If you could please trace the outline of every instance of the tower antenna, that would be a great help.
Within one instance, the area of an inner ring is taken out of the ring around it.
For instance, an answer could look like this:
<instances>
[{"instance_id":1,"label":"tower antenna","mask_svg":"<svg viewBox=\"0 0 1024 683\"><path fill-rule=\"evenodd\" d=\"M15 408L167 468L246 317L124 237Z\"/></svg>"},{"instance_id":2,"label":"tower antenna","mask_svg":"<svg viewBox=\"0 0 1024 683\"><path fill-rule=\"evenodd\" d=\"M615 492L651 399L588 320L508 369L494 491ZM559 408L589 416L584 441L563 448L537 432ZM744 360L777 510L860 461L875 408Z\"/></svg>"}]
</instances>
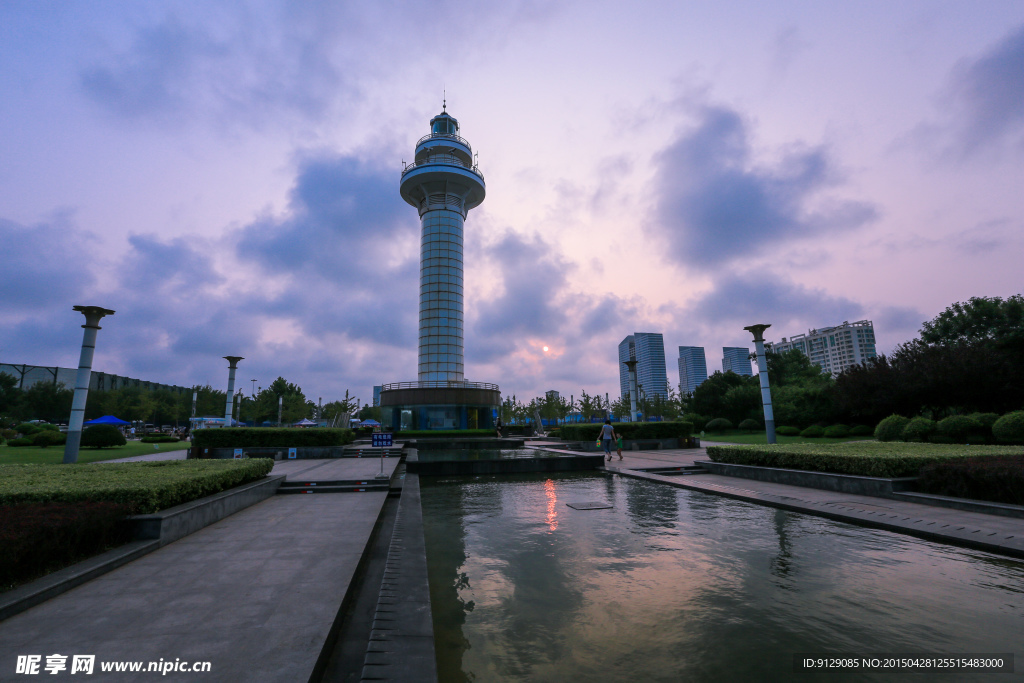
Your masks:
<instances>
[{"instance_id":1,"label":"tower antenna","mask_svg":"<svg viewBox=\"0 0 1024 683\"><path fill-rule=\"evenodd\" d=\"M443 89L443 113L446 112L446 91L447 90Z\"/></svg>"}]
</instances>

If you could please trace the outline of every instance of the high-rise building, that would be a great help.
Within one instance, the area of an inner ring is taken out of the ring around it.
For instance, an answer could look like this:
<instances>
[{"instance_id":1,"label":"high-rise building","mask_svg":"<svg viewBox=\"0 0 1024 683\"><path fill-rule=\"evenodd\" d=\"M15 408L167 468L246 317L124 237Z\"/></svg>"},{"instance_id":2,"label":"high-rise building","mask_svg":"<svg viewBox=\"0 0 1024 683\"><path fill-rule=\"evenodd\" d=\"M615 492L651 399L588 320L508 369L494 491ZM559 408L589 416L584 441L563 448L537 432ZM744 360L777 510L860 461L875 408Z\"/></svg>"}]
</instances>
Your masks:
<instances>
[{"instance_id":1,"label":"high-rise building","mask_svg":"<svg viewBox=\"0 0 1024 683\"><path fill-rule=\"evenodd\" d=\"M618 350L620 377L620 395L625 396L629 390L629 372L623 362L634 358L637 362L637 379L638 387L647 397L652 398L657 394L667 399L668 385L663 336L661 333L635 333L626 337L619 345Z\"/></svg>"},{"instance_id":2,"label":"high-rise building","mask_svg":"<svg viewBox=\"0 0 1024 683\"><path fill-rule=\"evenodd\" d=\"M678 368L679 372L679 389L681 394L692 393L701 383L707 379L707 368L704 348L692 346L679 346Z\"/></svg>"},{"instance_id":3,"label":"high-rise building","mask_svg":"<svg viewBox=\"0 0 1024 683\"><path fill-rule=\"evenodd\" d=\"M854 365L861 364L877 356L873 326L871 321L864 320L851 323L846 321L837 326L810 330L806 333L787 338L783 337L780 342L771 345L771 350L778 353L796 349L808 356L811 361L821 367L823 371L836 375Z\"/></svg>"},{"instance_id":4,"label":"high-rise building","mask_svg":"<svg viewBox=\"0 0 1024 683\"><path fill-rule=\"evenodd\" d=\"M380 404L380 394L382 389L382 385L373 385L373 406L377 408Z\"/></svg>"},{"instance_id":5,"label":"high-rise building","mask_svg":"<svg viewBox=\"0 0 1024 683\"><path fill-rule=\"evenodd\" d=\"M723 372L731 371L739 375L746 376L753 376L750 358L750 349L742 347L723 347L723 353L722 366Z\"/></svg>"}]
</instances>

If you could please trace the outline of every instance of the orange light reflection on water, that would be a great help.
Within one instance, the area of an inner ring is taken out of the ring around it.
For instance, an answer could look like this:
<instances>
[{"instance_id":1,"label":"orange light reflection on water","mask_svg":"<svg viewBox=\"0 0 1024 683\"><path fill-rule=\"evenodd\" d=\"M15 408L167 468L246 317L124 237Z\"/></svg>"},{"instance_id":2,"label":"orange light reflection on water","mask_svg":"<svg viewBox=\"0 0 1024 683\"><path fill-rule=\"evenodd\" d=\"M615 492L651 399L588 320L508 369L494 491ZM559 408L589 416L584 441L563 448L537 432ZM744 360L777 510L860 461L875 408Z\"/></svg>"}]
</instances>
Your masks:
<instances>
[{"instance_id":1,"label":"orange light reflection on water","mask_svg":"<svg viewBox=\"0 0 1024 683\"><path fill-rule=\"evenodd\" d=\"M547 515L545 520L549 528L549 533L558 529L557 510L557 498L555 490L555 485L552 479L547 479L544 484L545 492L548 500Z\"/></svg>"}]
</instances>

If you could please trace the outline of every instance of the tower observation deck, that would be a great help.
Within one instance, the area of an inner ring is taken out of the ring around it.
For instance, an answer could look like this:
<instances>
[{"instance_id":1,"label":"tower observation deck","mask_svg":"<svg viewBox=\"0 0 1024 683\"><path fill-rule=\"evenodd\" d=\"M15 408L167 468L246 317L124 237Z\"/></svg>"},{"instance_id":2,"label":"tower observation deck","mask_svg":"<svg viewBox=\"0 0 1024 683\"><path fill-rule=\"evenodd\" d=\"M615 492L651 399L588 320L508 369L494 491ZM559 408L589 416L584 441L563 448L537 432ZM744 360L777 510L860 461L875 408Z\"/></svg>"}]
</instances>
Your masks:
<instances>
[{"instance_id":1,"label":"tower observation deck","mask_svg":"<svg viewBox=\"0 0 1024 683\"><path fill-rule=\"evenodd\" d=\"M464 283L463 279L464 223L469 211L483 203L486 191L484 179L475 162L470 144L459 135L459 122L444 110L430 120L431 132L416 143L414 160L402 171L400 190L403 199L418 210L421 222L418 378L420 382L464 382Z\"/></svg>"}]
</instances>

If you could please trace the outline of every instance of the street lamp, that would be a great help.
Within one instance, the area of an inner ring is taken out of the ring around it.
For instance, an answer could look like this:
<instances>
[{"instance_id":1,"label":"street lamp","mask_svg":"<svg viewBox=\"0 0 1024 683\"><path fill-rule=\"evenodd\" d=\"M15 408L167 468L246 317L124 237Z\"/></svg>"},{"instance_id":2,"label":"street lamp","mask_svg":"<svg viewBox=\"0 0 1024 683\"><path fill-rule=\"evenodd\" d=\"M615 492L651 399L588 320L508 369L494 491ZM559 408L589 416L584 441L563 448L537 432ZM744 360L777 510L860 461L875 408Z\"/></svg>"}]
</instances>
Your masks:
<instances>
[{"instance_id":1,"label":"street lamp","mask_svg":"<svg viewBox=\"0 0 1024 683\"><path fill-rule=\"evenodd\" d=\"M631 408L630 422L637 421L637 387L636 366L638 361L635 358L621 362L627 365L630 389L629 393L630 397L630 410Z\"/></svg>"},{"instance_id":2,"label":"street lamp","mask_svg":"<svg viewBox=\"0 0 1024 683\"><path fill-rule=\"evenodd\" d=\"M230 427L232 418L233 408L234 392L235 376L238 362L245 358L234 356L222 357L229 362L229 380L226 397L225 420L225 427Z\"/></svg>"},{"instance_id":3,"label":"street lamp","mask_svg":"<svg viewBox=\"0 0 1024 683\"><path fill-rule=\"evenodd\" d=\"M763 333L771 324L758 324L743 328L753 334L756 352L765 422L767 443L772 444L776 443L776 437L769 382L765 353Z\"/></svg>"},{"instance_id":4,"label":"street lamp","mask_svg":"<svg viewBox=\"0 0 1024 683\"><path fill-rule=\"evenodd\" d=\"M73 306L73 310L83 313L86 319L86 324L82 326L85 330L81 351L78 371L70 416L63 460L64 463L76 463L80 444L88 393L91 380L91 369L98 329L101 329L98 323L105 315L113 315L115 311L95 306Z\"/></svg>"}]
</instances>

